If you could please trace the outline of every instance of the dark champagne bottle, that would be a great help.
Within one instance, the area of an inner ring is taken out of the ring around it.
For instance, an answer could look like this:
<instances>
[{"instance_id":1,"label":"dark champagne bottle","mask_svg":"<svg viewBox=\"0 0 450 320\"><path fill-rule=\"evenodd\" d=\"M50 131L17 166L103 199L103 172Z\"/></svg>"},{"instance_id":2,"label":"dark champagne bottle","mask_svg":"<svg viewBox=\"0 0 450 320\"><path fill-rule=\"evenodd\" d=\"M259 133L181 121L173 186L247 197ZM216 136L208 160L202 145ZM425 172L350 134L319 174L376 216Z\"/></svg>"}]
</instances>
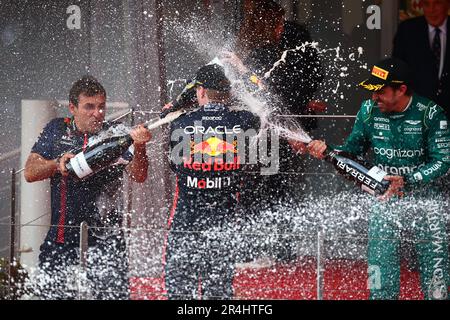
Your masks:
<instances>
[{"instance_id":1,"label":"dark champagne bottle","mask_svg":"<svg viewBox=\"0 0 450 320\"><path fill-rule=\"evenodd\" d=\"M196 91L196 86L198 83L194 76L193 80L188 80L185 86L180 94L176 98L172 103L172 107L164 110L160 113L160 118L162 119L170 113L180 110L185 109L185 110L191 108L197 102ZM218 57L213 58L207 65L216 64L223 67L222 63Z\"/></svg>"},{"instance_id":2,"label":"dark champagne bottle","mask_svg":"<svg viewBox=\"0 0 450 320\"><path fill-rule=\"evenodd\" d=\"M329 162L334 166L338 173L342 175L349 180L360 186L362 190L374 195L383 195L389 187L390 181L384 179L387 173L375 165L370 170L364 165L346 156L340 151L327 148L325 152L325 160Z\"/></svg>"},{"instance_id":3,"label":"dark champagne bottle","mask_svg":"<svg viewBox=\"0 0 450 320\"><path fill-rule=\"evenodd\" d=\"M171 107L167 109L162 111L160 114L160 118L163 118L168 114L175 111L188 108L193 105L196 101L196 80L188 80L187 84L186 85L182 91L172 103Z\"/></svg>"},{"instance_id":4,"label":"dark champagne bottle","mask_svg":"<svg viewBox=\"0 0 450 320\"><path fill-rule=\"evenodd\" d=\"M133 139L129 133L131 129L120 123L111 126L95 135L90 138L85 150L74 150L70 152L77 155L65 165L69 173L82 179L107 167L112 164L126 152L133 143ZM163 119L159 119L152 122L146 122L143 126L149 130L155 129L176 119L186 112L183 109L169 114Z\"/></svg>"},{"instance_id":5,"label":"dark champagne bottle","mask_svg":"<svg viewBox=\"0 0 450 320\"><path fill-rule=\"evenodd\" d=\"M119 157L123 155L128 148L132 145L133 140L129 134L124 134L126 135L115 136L100 140L93 144L88 146L84 151L80 152L65 165L70 174L74 175L81 179L82 179L114 163Z\"/></svg>"}]
</instances>

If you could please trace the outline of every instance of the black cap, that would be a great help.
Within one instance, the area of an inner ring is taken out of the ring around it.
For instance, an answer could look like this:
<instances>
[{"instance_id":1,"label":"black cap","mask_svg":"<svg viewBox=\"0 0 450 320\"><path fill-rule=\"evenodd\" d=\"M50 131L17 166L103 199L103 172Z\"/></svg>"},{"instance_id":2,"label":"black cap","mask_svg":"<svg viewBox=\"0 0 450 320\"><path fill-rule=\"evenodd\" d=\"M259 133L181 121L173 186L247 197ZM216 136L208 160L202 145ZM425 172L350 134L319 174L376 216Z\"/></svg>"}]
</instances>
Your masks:
<instances>
[{"instance_id":1,"label":"black cap","mask_svg":"<svg viewBox=\"0 0 450 320\"><path fill-rule=\"evenodd\" d=\"M366 80L358 85L370 91L376 91L380 90L385 86L392 84L409 84L411 80L411 72L407 64L403 61L399 59L393 58L388 58L381 61L374 65L372 69L370 78Z\"/></svg>"},{"instance_id":2,"label":"black cap","mask_svg":"<svg viewBox=\"0 0 450 320\"><path fill-rule=\"evenodd\" d=\"M195 84L203 87L206 89L221 91L231 91L231 84L227 77L226 77L224 69L220 66L216 64L209 64L211 65L206 65L202 67L197 71L195 79Z\"/></svg>"}]
</instances>

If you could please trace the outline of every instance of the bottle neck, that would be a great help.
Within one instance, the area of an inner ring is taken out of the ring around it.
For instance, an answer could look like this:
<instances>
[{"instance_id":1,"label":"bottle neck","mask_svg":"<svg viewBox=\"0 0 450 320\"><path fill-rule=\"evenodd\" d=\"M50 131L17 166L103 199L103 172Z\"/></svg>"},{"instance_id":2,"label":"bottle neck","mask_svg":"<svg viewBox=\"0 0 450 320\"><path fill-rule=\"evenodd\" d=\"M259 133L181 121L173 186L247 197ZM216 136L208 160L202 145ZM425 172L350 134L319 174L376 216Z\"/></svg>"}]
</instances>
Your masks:
<instances>
[{"instance_id":1,"label":"bottle neck","mask_svg":"<svg viewBox=\"0 0 450 320\"><path fill-rule=\"evenodd\" d=\"M324 157L325 160L328 161L332 160L338 154L336 150L331 148L328 145L327 147L323 153Z\"/></svg>"}]
</instances>

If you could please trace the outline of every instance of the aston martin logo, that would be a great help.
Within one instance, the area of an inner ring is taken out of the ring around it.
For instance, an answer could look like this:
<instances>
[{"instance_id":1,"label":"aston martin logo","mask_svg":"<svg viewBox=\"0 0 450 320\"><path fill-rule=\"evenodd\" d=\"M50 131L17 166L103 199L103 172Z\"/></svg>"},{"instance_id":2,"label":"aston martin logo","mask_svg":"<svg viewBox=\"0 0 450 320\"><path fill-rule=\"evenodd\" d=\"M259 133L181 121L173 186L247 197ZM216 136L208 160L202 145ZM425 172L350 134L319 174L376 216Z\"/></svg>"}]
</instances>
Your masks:
<instances>
[{"instance_id":1,"label":"aston martin logo","mask_svg":"<svg viewBox=\"0 0 450 320\"><path fill-rule=\"evenodd\" d=\"M417 125L421 123L421 121L419 120L415 121L417 120L406 120L405 123L412 125Z\"/></svg>"}]
</instances>

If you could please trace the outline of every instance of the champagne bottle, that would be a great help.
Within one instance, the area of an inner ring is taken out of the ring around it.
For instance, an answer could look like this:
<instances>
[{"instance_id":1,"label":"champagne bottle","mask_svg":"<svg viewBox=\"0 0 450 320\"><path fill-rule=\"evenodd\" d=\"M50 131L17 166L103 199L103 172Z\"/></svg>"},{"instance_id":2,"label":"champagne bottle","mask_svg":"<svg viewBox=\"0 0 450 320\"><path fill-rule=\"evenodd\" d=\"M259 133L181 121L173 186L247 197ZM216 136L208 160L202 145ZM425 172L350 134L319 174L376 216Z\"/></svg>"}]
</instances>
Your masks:
<instances>
[{"instance_id":1,"label":"champagne bottle","mask_svg":"<svg viewBox=\"0 0 450 320\"><path fill-rule=\"evenodd\" d=\"M122 124L118 124L98 133L97 135L91 137L85 150L80 152L80 150L72 152L77 154L66 164L66 168L70 174L82 179L87 177L116 162L126 151L133 144L133 140L129 133L129 129ZM152 122L146 122L143 126L150 130L157 128L176 119L186 111L180 110L169 114L165 118Z\"/></svg>"},{"instance_id":2,"label":"champagne bottle","mask_svg":"<svg viewBox=\"0 0 450 320\"><path fill-rule=\"evenodd\" d=\"M189 80L188 79L187 83L180 94L176 98L172 103L171 107L162 111L160 114L161 119L165 117L169 113L183 109L188 109L197 102L196 93L196 86L198 83L196 78ZM260 80L252 71L242 75L242 80L246 89L252 93L256 92L260 90ZM218 57L214 57L207 65L216 64L224 68L226 68Z\"/></svg>"},{"instance_id":3,"label":"champagne bottle","mask_svg":"<svg viewBox=\"0 0 450 320\"><path fill-rule=\"evenodd\" d=\"M182 91L172 103L171 107L167 109L162 111L160 114L160 118L164 118L168 114L175 111L188 108L196 102L196 91L195 87L196 81L195 79L193 80L188 80L188 81L186 85Z\"/></svg>"},{"instance_id":4,"label":"champagne bottle","mask_svg":"<svg viewBox=\"0 0 450 320\"><path fill-rule=\"evenodd\" d=\"M197 102L196 91L196 87L197 81L195 78L191 80L188 80L185 86L180 94L176 98L172 103L171 107L165 110L160 113L160 119L164 118L167 114L183 109L188 109ZM218 57L215 57L206 65L215 64L219 65L223 67L225 66L223 64Z\"/></svg>"},{"instance_id":5,"label":"champagne bottle","mask_svg":"<svg viewBox=\"0 0 450 320\"><path fill-rule=\"evenodd\" d=\"M111 137L99 141L87 147L84 151L80 152L65 165L70 174L74 175L81 179L82 179L114 163L132 144L133 140L129 134L126 135Z\"/></svg>"},{"instance_id":6,"label":"champagne bottle","mask_svg":"<svg viewBox=\"0 0 450 320\"><path fill-rule=\"evenodd\" d=\"M349 180L360 186L362 190L373 195L383 195L389 187L390 181L384 179L387 173L375 165L370 169L358 162L347 157L337 150L333 150L328 147L325 152L325 160L334 166L338 173L342 175Z\"/></svg>"}]
</instances>

